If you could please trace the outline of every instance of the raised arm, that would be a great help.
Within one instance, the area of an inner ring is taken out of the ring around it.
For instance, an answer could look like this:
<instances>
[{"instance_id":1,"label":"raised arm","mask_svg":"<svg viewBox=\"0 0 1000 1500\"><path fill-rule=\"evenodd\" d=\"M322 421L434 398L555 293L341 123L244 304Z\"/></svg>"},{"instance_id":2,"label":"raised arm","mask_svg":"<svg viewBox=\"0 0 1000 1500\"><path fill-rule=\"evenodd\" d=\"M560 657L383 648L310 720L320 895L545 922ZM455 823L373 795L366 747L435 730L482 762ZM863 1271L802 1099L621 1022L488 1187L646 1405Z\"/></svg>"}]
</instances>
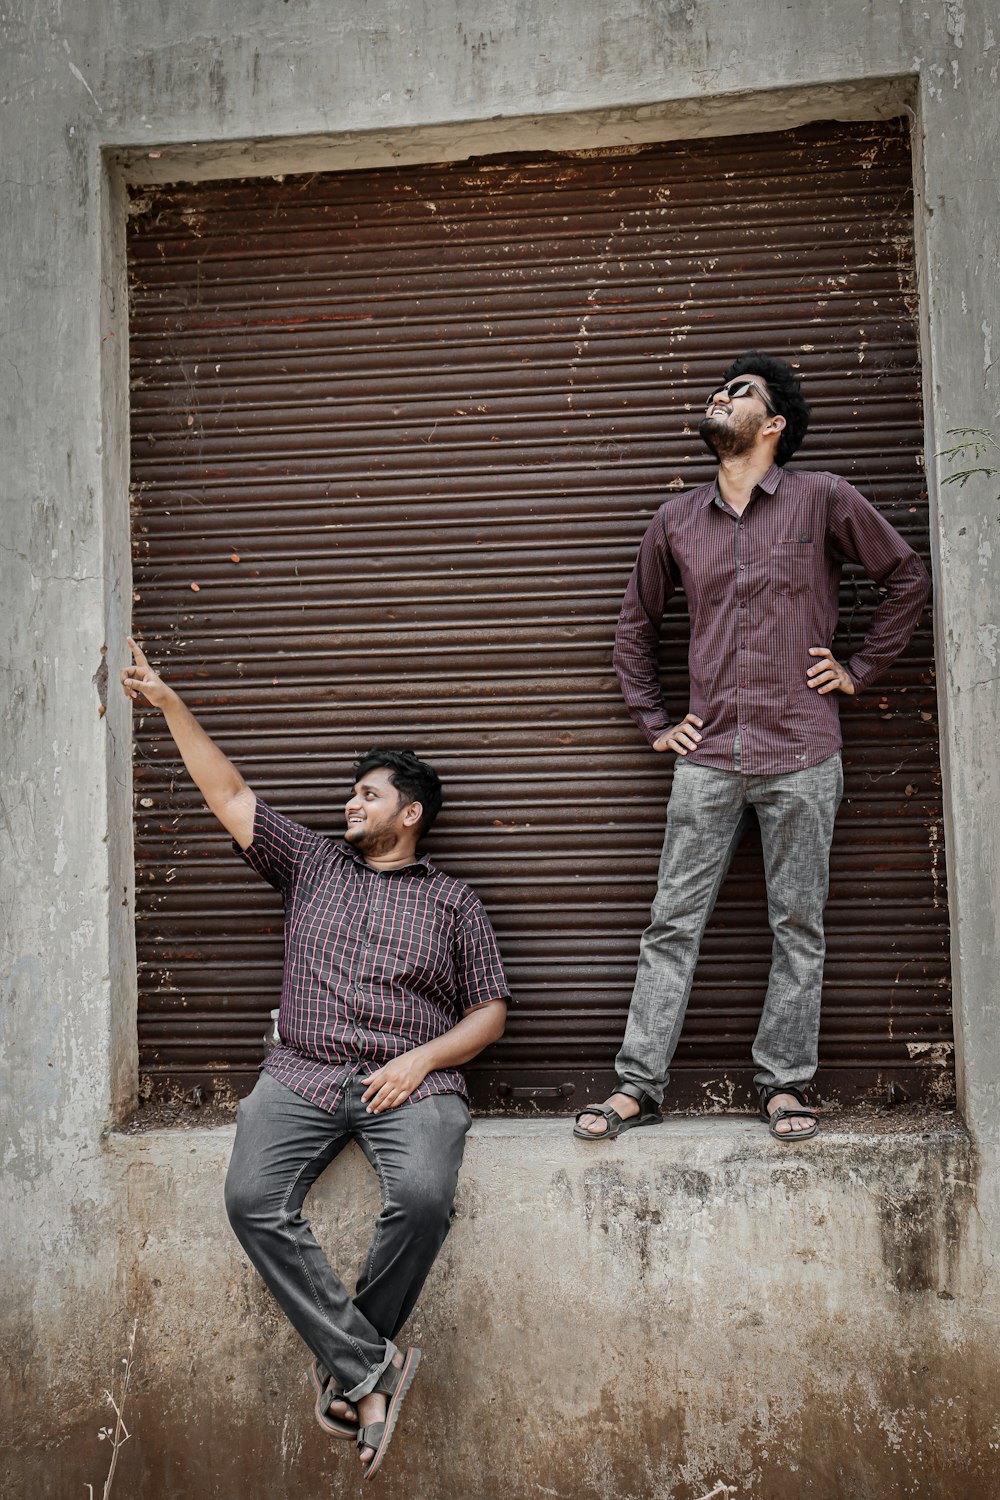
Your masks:
<instances>
[{"instance_id":1,"label":"raised arm","mask_svg":"<svg viewBox=\"0 0 1000 1500\"><path fill-rule=\"evenodd\" d=\"M188 771L214 815L244 850L252 843L256 797L234 765L214 743L176 692L162 680L133 639L127 638L136 662L121 672L121 682L126 696L134 701L140 697L161 711Z\"/></svg>"}]
</instances>

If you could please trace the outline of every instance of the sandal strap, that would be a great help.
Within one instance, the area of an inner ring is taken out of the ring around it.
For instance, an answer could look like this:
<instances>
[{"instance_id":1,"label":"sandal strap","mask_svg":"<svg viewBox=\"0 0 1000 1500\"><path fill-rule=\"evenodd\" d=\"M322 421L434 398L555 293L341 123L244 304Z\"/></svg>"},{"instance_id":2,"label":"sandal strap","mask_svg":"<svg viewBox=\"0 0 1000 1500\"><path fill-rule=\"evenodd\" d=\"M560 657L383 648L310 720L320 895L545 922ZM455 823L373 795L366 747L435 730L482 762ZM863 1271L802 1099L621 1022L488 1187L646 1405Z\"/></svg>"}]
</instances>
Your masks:
<instances>
[{"instance_id":1,"label":"sandal strap","mask_svg":"<svg viewBox=\"0 0 1000 1500\"><path fill-rule=\"evenodd\" d=\"M584 1114L593 1114L606 1116L610 1114L616 1113L611 1106L601 1103L589 1103L576 1113L575 1119L579 1120Z\"/></svg>"},{"instance_id":2,"label":"sandal strap","mask_svg":"<svg viewBox=\"0 0 1000 1500\"><path fill-rule=\"evenodd\" d=\"M386 1423L382 1422L371 1424L358 1430L356 1441L359 1448L368 1447L376 1451L384 1434Z\"/></svg>"},{"instance_id":3,"label":"sandal strap","mask_svg":"<svg viewBox=\"0 0 1000 1500\"><path fill-rule=\"evenodd\" d=\"M614 1108L608 1105L600 1104L593 1104L587 1106L576 1114L575 1118L578 1123L584 1115L592 1115L604 1118L608 1122L609 1127L620 1126L623 1122L622 1118ZM607 1131L599 1134L609 1134Z\"/></svg>"},{"instance_id":4,"label":"sandal strap","mask_svg":"<svg viewBox=\"0 0 1000 1500\"><path fill-rule=\"evenodd\" d=\"M335 1401L343 1401L349 1408L353 1408L353 1404L344 1395L343 1390L334 1383L332 1379L327 1382L318 1398L317 1405L320 1412L325 1416L330 1415L330 1406Z\"/></svg>"},{"instance_id":5,"label":"sandal strap","mask_svg":"<svg viewBox=\"0 0 1000 1500\"><path fill-rule=\"evenodd\" d=\"M813 1120L818 1120L818 1115L816 1111L807 1107L798 1109L784 1107L780 1107L769 1114L769 1120L776 1122L783 1119L802 1118Z\"/></svg>"},{"instance_id":6,"label":"sandal strap","mask_svg":"<svg viewBox=\"0 0 1000 1500\"><path fill-rule=\"evenodd\" d=\"M660 1107L658 1102L646 1091L640 1086L629 1081L617 1080L615 1091L637 1101L640 1106L640 1113L644 1113L647 1109L658 1112Z\"/></svg>"},{"instance_id":7,"label":"sandal strap","mask_svg":"<svg viewBox=\"0 0 1000 1500\"><path fill-rule=\"evenodd\" d=\"M760 1084L757 1089L760 1105L760 1115L763 1120L767 1121L775 1117L767 1110L768 1103L777 1096L785 1094L794 1097L805 1109L810 1107L806 1091L793 1085L770 1086Z\"/></svg>"},{"instance_id":8,"label":"sandal strap","mask_svg":"<svg viewBox=\"0 0 1000 1500\"><path fill-rule=\"evenodd\" d=\"M399 1382L402 1372L402 1367L394 1364L390 1361L389 1365L382 1371L376 1384L372 1389L372 1393L379 1393L391 1396Z\"/></svg>"}]
</instances>

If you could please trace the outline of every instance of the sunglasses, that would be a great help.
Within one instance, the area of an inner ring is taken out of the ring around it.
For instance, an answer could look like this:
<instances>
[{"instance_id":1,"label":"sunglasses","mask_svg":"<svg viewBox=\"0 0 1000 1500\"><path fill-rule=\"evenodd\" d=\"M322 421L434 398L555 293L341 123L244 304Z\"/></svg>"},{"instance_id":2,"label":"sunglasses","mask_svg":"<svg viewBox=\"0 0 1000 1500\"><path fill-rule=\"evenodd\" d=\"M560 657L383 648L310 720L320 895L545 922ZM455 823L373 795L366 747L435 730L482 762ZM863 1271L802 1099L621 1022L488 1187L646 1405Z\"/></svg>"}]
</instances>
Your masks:
<instances>
[{"instance_id":1,"label":"sunglasses","mask_svg":"<svg viewBox=\"0 0 1000 1500\"><path fill-rule=\"evenodd\" d=\"M731 401L747 395L753 392L758 396L765 406L770 416L778 415L776 410L759 385L751 379L743 378L735 378L712 393L706 402L706 410L710 408L719 396L725 396Z\"/></svg>"}]
</instances>

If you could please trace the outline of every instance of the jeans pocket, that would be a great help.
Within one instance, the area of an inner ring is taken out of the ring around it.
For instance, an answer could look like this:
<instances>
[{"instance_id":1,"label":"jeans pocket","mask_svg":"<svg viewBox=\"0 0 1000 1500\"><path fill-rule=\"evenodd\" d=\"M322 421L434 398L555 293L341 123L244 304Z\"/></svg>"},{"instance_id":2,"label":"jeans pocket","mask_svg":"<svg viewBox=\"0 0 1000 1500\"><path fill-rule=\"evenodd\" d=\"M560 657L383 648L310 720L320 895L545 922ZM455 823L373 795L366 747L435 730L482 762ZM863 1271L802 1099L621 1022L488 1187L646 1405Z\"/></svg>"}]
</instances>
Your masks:
<instances>
[{"instance_id":1,"label":"jeans pocket","mask_svg":"<svg viewBox=\"0 0 1000 1500\"><path fill-rule=\"evenodd\" d=\"M772 547L770 563L770 580L775 592L791 595L799 593L811 585L813 577L815 558L815 543L788 540L777 543Z\"/></svg>"}]
</instances>

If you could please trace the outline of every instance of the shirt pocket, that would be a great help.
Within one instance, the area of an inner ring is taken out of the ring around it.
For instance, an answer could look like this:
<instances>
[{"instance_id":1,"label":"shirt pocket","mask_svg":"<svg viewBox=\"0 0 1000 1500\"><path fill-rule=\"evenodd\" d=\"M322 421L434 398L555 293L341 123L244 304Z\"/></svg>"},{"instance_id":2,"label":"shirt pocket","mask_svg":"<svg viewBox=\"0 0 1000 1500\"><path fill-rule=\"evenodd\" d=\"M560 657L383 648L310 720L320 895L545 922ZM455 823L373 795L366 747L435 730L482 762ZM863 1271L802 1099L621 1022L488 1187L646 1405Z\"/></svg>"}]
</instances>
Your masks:
<instances>
[{"instance_id":1,"label":"shirt pocket","mask_svg":"<svg viewBox=\"0 0 1000 1500\"><path fill-rule=\"evenodd\" d=\"M810 587L814 578L815 544L807 541L790 540L777 543L772 547L770 563L770 579L773 590L779 594L796 595Z\"/></svg>"}]
</instances>

